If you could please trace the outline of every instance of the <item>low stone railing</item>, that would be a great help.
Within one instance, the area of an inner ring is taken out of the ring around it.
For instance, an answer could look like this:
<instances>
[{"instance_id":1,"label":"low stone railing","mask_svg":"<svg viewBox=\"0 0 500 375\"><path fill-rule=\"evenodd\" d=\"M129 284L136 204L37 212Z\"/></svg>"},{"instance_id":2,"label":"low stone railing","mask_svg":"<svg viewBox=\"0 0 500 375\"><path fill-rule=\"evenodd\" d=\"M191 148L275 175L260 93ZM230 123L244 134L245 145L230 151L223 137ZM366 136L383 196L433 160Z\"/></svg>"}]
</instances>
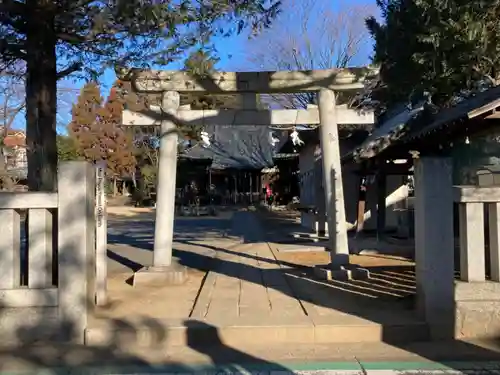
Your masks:
<instances>
[{"instance_id":1,"label":"low stone railing","mask_svg":"<svg viewBox=\"0 0 500 375\"><path fill-rule=\"evenodd\" d=\"M486 280L486 252L485 229L486 227L489 239L488 244L489 262L488 266L491 281L500 282L500 187L455 186L454 189L454 201L459 203L460 247L460 280L470 282L482 282Z\"/></svg>"},{"instance_id":2,"label":"low stone railing","mask_svg":"<svg viewBox=\"0 0 500 375\"><path fill-rule=\"evenodd\" d=\"M48 339L78 342L82 344L89 311L95 301L95 169L89 164L82 162L69 162L59 165L58 186L58 193L33 192L19 193L0 193L0 335L3 343L23 343ZM25 246L21 246L21 229L23 222L20 212L28 212L28 221Z\"/></svg>"},{"instance_id":3,"label":"low stone railing","mask_svg":"<svg viewBox=\"0 0 500 375\"><path fill-rule=\"evenodd\" d=\"M0 288L1 292L0 305L7 307L29 307L36 306L57 305L57 289L53 287L55 283L53 272L53 240L52 236L53 216L58 206L58 195L54 193L9 193L0 193ZM21 247L21 212L29 214L29 221L26 236L26 247Z\"/></svg>"},{"instance_id":4,"label":"low stone railing","mask_svg":"<svg viewBox=\"0 0 500 375\"><path fill-rule=\"evenodd\" d=\"M453 199L459 204L460 268L460 280L455 283L455 315L455 330L457 338L484 337L497 337L500 333L500 321L498 313L500 309L500 187L454 186L453 191ZM488 241L486 241L485 234L486 232Z\"/></svg>"}]
</instances>

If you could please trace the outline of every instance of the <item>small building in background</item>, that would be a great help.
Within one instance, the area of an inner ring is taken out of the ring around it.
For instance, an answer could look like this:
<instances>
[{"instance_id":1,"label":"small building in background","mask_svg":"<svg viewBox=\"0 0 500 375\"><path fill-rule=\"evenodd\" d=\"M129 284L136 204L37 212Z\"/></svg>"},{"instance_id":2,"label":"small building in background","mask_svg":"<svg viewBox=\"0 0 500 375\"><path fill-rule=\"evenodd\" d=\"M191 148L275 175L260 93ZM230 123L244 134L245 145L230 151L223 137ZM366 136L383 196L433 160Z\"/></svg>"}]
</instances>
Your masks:
<instances>
[{"instance_id":1,"label":"small building in background","mask_svg":"<svg viewBox=\"0 0 500 375\"><path fill-rule=\"evenodd\" d=\"M9 129L6 131L0 127L0 133L5 134L3 139L2 150L2 159L3 165L0 172L2 175L2 189L7 190L23 190L27 182L27 173L28 169L26 143L26 135L24 131L16 129Z\"/></svg>"}]
</instances>

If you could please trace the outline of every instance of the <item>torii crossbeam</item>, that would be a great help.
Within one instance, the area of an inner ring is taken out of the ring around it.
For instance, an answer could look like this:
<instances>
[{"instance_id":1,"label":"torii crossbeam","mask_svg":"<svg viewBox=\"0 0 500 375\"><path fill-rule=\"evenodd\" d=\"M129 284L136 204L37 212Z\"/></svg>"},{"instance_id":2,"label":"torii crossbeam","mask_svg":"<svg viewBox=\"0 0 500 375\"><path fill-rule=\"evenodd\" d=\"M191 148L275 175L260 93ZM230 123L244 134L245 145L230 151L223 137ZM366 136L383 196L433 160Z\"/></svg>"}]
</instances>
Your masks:
<instances>
[{"instance_id":1,"label":"torii crossbeam","mask_svg":"<svg viewBox=\"0 0 500 375\"><path fill-rule=\"evenodd\" d=\"M237 110L211 109L213 110L194 110L182 108L177 111L175 120L181 123L192 125L204 126L213 125L259 125L263 126L278 125L315 125L320 124L319 108L312 108L300 110L294 109L260 110L247 110L243 109ZM161 107L152 107L150 115L127 110L123 111L123 124L128 125L151 126L161 126L162 116ZM337 107L336 112L337 120L337 124L374 124L374 116L373 112L361 112L343 107Z\"/></svg>"}]
</instances>

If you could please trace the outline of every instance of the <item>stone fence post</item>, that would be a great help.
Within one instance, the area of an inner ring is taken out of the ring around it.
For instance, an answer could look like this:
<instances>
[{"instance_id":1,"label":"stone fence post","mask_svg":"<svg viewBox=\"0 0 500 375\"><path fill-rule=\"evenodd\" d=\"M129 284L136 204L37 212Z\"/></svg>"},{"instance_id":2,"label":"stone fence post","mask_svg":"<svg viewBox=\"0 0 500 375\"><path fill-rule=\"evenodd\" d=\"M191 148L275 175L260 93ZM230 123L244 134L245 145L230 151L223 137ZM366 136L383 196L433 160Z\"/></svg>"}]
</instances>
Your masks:
<instances>
[{"instance_id":1,"label":"stone fence post","mask_svg":"<svg viewBox=\"0 0 500 375\"><path fill-rule=\"evenodd\" d=\"M450 158L438 157L423 157L415 160L415 248L417 295L417 307L429 325L431 336L437 339L454 337L455 308L454 301L454 247L452 166Z\"/></svg>"},{"instance_id":2,"label":"stone fence post","mask_svg":"<svg viewBox=\"0 0 500 375\"><path fill-rule=\"evenodd\" d=\"M87 326L88 316L95 303L95 205L95 170L88 162L64 162L59 165L58 184L58 213L59 279L58 283L59 303L59 318L68 340L74 343L84 344L84 332Z\"/></svg>"}]
</instances>

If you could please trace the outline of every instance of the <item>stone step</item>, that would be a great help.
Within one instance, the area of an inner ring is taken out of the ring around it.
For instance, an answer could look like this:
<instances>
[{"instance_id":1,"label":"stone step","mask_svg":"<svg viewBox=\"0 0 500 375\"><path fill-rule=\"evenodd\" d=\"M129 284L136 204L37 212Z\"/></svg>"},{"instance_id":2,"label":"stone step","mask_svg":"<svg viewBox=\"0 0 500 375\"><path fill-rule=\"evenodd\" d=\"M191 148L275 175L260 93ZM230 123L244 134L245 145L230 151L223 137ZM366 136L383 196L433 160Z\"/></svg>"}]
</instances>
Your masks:
<instances>
[{"instance_id":1,"label":"stone step","mask_svg":"<svg viewBox=\"0 0 500 375\"><path fill-rule=\"evenodd\" d=\"M318 325L309 324L277 325L232 325L216 327L203 321L191 320L183 322L167 320L163 321L153 320L149 321L145 319L141 324L128 324L122 321L88 328L85 333L85 339L86 345L98 346L129 347L176 347L181 346L188 347L210 345L224 345L241 348L258 345L355 343L372 343L376 342L395 343L405 343L429 340L427 325L418 322L401 325L396 325L372 323L361 325L330 325L326 324Z\"/></svg>"}]
</instances>

